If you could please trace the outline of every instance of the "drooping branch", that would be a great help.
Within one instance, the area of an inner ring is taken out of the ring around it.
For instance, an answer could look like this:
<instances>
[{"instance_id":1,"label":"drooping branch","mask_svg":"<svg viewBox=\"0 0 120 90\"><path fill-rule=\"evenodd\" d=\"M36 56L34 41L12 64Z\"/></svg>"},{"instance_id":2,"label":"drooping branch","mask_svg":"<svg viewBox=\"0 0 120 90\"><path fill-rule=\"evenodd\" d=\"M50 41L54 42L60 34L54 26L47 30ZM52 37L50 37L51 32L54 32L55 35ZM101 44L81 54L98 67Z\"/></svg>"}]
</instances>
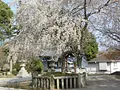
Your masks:
<instances>
[{"instance_id":1,"label":"drooping branch","mask_svg":"<svg viewBox=\"0 0 120 90\"><path fill-rule=\"evenodd\" d=\"M19 34L16 39L16 40L13 41L14 43L13 47L10 48L14 51L12 52L17 52L20 50L24 52L24 53L21 54L25 54L27 52L29 52L27 56L31 55L29 53L33 54L34 55L40 55L43 51L50 50L55 50L56 54L59 55L64 52L68 50L75 50L75 49L80 41L81 35L80 31L82 27L81 26L81 22L80 15L78 16L74 16L74 17L68 13L69 11L64 8L59 1L60 0L53 2L52 0L51 3L47 2L38 2L38 0L35 0L33 4L33 0L31 0L22 6L25 8L20 7L17 13L17 23L18 23L23 26Z\"/></svg>"}]
</instances>

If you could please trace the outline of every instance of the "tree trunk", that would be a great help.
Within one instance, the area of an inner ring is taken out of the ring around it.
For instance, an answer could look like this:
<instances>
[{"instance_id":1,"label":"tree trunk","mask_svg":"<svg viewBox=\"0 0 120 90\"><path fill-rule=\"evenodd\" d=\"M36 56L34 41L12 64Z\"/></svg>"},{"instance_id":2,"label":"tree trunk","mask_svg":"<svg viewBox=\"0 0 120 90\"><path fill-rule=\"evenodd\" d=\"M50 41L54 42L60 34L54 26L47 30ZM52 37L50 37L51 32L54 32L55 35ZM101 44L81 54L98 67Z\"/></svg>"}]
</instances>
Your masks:
<instances>
[{"instance_id":1,"label":"tree trunk","mask_svg":"<svg viewBox=\"0 0 120 90\"><path fill-rule=\"evenodd\" d=\"M62 62L62 73L65 73L65 57L64 53L65 55L64 51L61 56Z\"/></svg>"}]
</instances>

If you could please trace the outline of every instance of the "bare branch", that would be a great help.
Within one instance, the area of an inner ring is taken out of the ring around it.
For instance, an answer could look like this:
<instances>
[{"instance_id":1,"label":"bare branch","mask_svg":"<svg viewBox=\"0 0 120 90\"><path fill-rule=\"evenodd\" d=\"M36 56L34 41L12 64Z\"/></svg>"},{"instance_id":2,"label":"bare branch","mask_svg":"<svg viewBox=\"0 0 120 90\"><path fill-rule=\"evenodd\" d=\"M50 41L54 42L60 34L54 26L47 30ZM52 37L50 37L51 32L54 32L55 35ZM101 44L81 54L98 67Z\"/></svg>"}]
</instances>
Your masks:
<instances>
[{"instance_id":1,"label":"bare branch","mask_svg":"<svg viewBox=\"0 0 120 90\"><path fill-rule=\"evenodd\" d=\"M107 2L105 4L101 5L98 7L97 11L89 13L88 12L88 17L94 14L96 14L100 12L104 7L108 6L111 0L107 0Z\"/></svg>"}]
</instances>

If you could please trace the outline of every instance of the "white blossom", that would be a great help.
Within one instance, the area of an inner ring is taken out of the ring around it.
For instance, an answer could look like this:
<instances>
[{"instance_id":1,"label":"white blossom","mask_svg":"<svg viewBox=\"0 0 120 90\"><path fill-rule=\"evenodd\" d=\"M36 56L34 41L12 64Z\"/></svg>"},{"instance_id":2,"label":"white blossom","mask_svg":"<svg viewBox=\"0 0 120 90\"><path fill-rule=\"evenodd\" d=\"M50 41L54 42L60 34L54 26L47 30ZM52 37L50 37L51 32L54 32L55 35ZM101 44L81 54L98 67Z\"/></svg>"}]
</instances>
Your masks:
<instances>
[{"instance_id":1,"label":"white blossom","mask_svg":"<svg viewBox=\"0 0 120 90\"><path fill-rule=\"evenodd\" d=\"M47 1L41 0L43 1L37 0L30 0L23 4L21 4L21 5L18 9L16 17L17 21L17 22L21 27L20 33L13 39L10 50L11 54L14 53L18 55L20 53L26 57L28 57L33 54L34 55L41 55L39 54L46 50L55 50L57 55L61 55L61 53L69 50L73 50L73 46L78 47L79 43L80 45L81 31L81 27L82 29L81 23L82 21L81 16L78 15L74 16L72 15L70 10L67 8L65 8L61 1L62 0L53 0Z\"/></svg>"}]
</instances>

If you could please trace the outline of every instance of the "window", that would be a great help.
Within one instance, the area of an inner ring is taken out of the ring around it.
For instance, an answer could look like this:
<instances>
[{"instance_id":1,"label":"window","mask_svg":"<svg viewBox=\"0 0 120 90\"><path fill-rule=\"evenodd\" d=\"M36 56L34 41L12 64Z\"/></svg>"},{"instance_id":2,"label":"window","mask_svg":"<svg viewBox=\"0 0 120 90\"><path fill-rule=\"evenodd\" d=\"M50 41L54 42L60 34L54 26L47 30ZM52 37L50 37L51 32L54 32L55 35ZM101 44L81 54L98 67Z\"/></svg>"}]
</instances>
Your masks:
<instances>
[{"instance_id":1,"label":"window","mask_svg":"<svg viewBox=\"0 0 120 90\"><path fill-rule=\"evenodd\" d=\"M107 63L99 63L99 70L107 70Z\"/></svg>"},{"instance_id":2,"label":"window","mask_svg":"<svg viewBox=\"0 0 120 90\"><path fill-rule=\"evenodd\" d=\"M114 67L117 67L117 62L115 62L113 63Z\"/></svg>"}]
</instances>

